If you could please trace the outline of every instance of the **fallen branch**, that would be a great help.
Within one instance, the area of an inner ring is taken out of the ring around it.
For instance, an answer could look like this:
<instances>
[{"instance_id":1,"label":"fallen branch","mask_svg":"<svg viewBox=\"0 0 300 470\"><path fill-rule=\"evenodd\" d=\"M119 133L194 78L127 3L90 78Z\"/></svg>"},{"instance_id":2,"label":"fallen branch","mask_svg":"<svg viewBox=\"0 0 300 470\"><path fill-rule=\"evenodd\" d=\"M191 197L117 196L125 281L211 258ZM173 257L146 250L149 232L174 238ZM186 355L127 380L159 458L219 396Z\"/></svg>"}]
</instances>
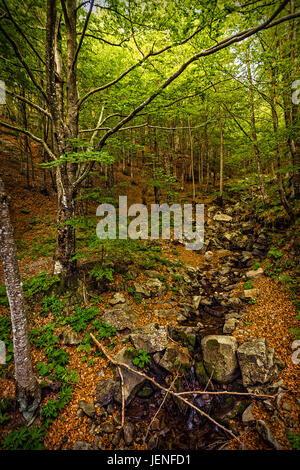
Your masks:
<instances>
[{"instance_id":1,"label":"fallen branch","mask_svg":"<svg viewBox=\"0 0 300 470\"><path fill-rule=\"evenodd\" d=\"M275 399L278 395L279 394L272 395L260 394L244 392L240 392L220 391L214 391L196 390L194 391L190 391L178 392L177 395L199 394L213 394L218 395L222 394L227 395L225 394L231 395L252 396L256 397L265 398Z\"/></svg>"},{"instance_id":2,"label":"fallen branch","mask_svg":"<svg viewBox=\"0 0 300 470\"><path fill-rule=\"evenodd\" d=\"M124 378L120 367L118 365L118 371L121 379L121 383L122 401L122 412L121 425L122 429L124 427L125 419L125 399L124 382Z\"/></svg>"},{"instance_id":3,"label":"fallen branch","mask_svg":"<svg viewBox=\"0 0 300 470\"><path fill-rule=\"evenodd\" d=\"M231 431L219 423L202 410L188 401L177 393L160 385L157 381L150 377L145 374L145 373L138 371L124 363L120 363L116 361L107 353L105 349L100 342L96 339L92 333L89 334L95 343L101 350L108 360L118 368L123 367L132 372L140 376L153 383L157 387L182 401L194 409L199 413L225 432L230 435L242 445L244 445L235 434Z\"/></svg>"},{"instance_id":4,"label":"fallen branch","mask_svg":"<svg viewBox=\"0 0 300 470\"><path fill-rule=\"evenodd\" d=\"M148 427L145 435L144 442L146 441L148 434L151 428L152 424L156 418L164 404L168 396L169 392L172 388L179 375L178 373L177 373L170 386L168 391L165 395L158 409L152 419Z\"/></svg>"}]
</instances>

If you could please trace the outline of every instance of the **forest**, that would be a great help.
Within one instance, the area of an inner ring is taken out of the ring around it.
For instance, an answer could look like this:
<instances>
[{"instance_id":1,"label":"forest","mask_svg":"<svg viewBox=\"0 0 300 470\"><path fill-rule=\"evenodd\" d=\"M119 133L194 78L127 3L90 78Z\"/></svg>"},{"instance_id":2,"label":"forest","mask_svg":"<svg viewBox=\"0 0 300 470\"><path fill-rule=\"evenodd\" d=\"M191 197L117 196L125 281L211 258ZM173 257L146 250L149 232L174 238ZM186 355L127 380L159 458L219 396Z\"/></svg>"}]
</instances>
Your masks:
<instances>
[{"instance_id":1,"label":"forest","mask_svg":"<svg viewBox=\"0 0 300 470\"><path fill-rule=\"evenodd\" d=\"M300 190L299 116L300 91L298 25L300 13L294 0L0 0L0 450L95 451L134 451L138 460L143 451L282 451L300 450L300 415L299 370L300 359L299 236Z\"/></svg>"}]
</instances>

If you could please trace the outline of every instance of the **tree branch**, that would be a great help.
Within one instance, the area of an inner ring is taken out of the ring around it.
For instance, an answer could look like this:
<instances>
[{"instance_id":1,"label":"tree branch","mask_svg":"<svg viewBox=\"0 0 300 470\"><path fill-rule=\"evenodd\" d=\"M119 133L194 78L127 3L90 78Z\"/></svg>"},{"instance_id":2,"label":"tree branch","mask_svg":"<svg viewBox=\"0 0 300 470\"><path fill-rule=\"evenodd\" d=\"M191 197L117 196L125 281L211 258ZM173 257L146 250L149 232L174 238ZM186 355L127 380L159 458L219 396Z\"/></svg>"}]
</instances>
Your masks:
<instances>
[{"instance_id":1,"label":"tree branch","mask_svg":"<svg viewBox=\"0 0 300 470\"><path fill-rule=\"evenodd\" d=\"M165 47L160 50L155 52L151 49L145 56L144 54L142 59L132 66L125 71L118 77L116 79L89 92L79 101L79 108L87 98L93 94L103 90L113 85L119 81L123 78L129 73L137 67L143 64L148 58L152 56L156 56L174 47L181 45L183 45L191 39L198 33L203 30L203 26L195 31L188 37L184 40L177 44L171 44Z\"/></svg>"},{"instance_id":2,"label":"tree branch","mask_svg":"<svg viewBox=\"0 0 300 470\"><path fill-rule=\"evenodd\" d=\"M17 57L22 64L26 70L32 82L35 86L40 92L43 96L46 102L48 102L47 97L45 92L37 82L30 68L26 62L23 58L15 42L14 41L0 25L0 30L10 43L12 46Z\"/></svg>"},{"instance_id":3,"label":"tree branch","mask_svg":"<svg viewBox=\"0 0 300 470\"><path fill-rule=\"evenodd\" d=\"M53 160L57 160L57 159L55 155L51 150L46 142L29 131L25 129L19 128L3 121L0 121L0 126L6 127L7 128L21 133L28 136L29 137L43 146L49 155Z\"/></svg>"},{"instance_id":4,"label":"tree branch","mask_svg":"<svg viewBox=\"0 0 300 470\"><path fill-rule=\"evenodd\" d=\"M89 21L90 17L94 4L94 0L91 0L90 5L89 11L88 11L83 29L79 42L78 46L76 50L72 66L72 68L73 70L77 61L78 55L84 39L86 31Z\"/></svg>"},{"instance_id":5,"label":"tree branch","mask_svg":"<svg viewBox=\"0 0 300 470\"><path fill-rule=\"evenodd\" d=\"M4 5L10 20L11 20L17 30L25 40L32 50L36 55L41 62L45 65L45 62L33 45L29 40L23 31L20 27L16 22L13 17L5 1L6 0L2 0L2 2Z\"/></svg>"},{"instance_id":6,"label":"tree branch","mask_svg":"<svg viewBox=\"0 0 300 470\"><path fill-rule=\"evenodd\" d=\"M6 93L10 95L14 98L23 102L34 108L38 111L42 113L51 119L52 119L52 117L50 113L46 110L35 104L29 100L25 97L18 95L6 89Z\"/></svg>"},{"instance_id":7,"label":"tree branch","mask_svg":"<svg viewBox=\"0 0 300 470\"><path fill-rule=\"evenodd\" d=\"M189 65L199 59L213 54L231 45L232 44L240 42L249 37L266 28L279 23L280 22L288 21L293 15L286 16L272 23L272 21L282 10L285 7L289 0L284 0L281 6L276 10L274 14L263 23L258 26L248 29L231 36L204 50L197 53L180 66L159 88L142 103L138 106L125 118L121 121L112 129L106 132L106 133L99 142L99 149L102 148L109 136L110 136L116 132L135 116L145 107L149 104L171 83L180 75L184 72ZM300 16L299 12L296 16Z\"/></svg>"}]
</instances>

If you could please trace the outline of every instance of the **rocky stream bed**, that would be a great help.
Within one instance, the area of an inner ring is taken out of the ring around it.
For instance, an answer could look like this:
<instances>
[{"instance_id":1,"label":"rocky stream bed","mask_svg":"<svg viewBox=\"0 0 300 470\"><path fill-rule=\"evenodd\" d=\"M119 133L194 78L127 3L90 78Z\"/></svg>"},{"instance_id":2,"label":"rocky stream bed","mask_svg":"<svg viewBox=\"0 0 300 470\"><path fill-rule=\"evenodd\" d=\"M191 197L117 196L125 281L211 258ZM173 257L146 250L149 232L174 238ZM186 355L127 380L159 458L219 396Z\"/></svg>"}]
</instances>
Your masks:
<instances>
[{"instance_id":1,"label":"rocky stream bed","mask_svg":"<svg viewBox=\"0 0 300 470\"><path fill-rule=\"evenodd\" d=\"M203 393L189 396L189 400L219 423L238 435L238 425L254 427L266 443L272 448L281 448L264 421L255 419L252 413L252 395L211 394L207 392L229 392L271 395L284 392L282 381L275 381L284 365L277 357L264 337L239 342L232 334L237 326L242 326L246 306L258 298L259 290L251 287L252 282L264 274L260 264L266 255L270 244L267 231L253 219L249 219L242 214L240 204L220 210L216 207L210 207L206 222L204 255L196 268L185 264L167 267L167 271L175 282L180 300L174 295L166 309L162 300L166 288L159 272L152 270L145 270L146 281L142 284L134 282L134 292L146 303L152 301L158 306L149 315L149 322L142 326L136 326L138 316L126 299L121 288L111 297L110 306L102 314L102 320L117 328L119 339L125 344L112 359L135 368L131 349L147 351L151 358L146 374L165 387L172 385L175 392L203 389ZM165 394L143 378L122 367L124 388L126 423L123 430L120 425L120 412L114 414L116 409L120 410L122 400L120 378L116 369L113 378L105 378L98 381L93 403L80 400L79 405L79 414L91 417L91 430L95 435L94 445L79 440L74 444L75 449L93 449L106 448L102 436L107 435L110 448L121 449L132 448L134 442L149 449L213 449L226 448L230 436L221 428L178 399ZM114 420L103 425L109 415L114 415ZM267 398L260 398L267 406L273 406ZM157 416L153 419L164 397L165 401ZM248 289L243 287L248 280Z\"/></svg>"}]
</instances>

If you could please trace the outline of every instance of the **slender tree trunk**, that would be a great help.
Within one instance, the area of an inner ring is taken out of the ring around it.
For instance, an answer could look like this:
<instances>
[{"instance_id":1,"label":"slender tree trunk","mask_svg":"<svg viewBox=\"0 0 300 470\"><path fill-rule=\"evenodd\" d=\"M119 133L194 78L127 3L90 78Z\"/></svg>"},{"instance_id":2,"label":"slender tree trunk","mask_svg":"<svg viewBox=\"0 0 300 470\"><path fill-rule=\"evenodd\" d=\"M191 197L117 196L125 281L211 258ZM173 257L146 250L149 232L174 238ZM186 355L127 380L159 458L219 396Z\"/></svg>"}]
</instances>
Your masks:
<instances>
[{"instance_id":1,"label":"slender tree trunk","mask_svg":"<svg viewBox=\"0 0 300 470\"><path fill-rule=\"evenodd\" d=\"M191 164L191 169L192 187L192 199L194 202L195 198L195 184L194 165L194 153L193 138L191 130L190 118L188 118L189 135L190 143Z\"/></svg>"},{"instance_id":2,"label":"slender tree trunk","mask_svg":"<svg viewBox=\"0 0 300 470\"><path fill-rule=\"evenodd\" d=\"M292 180L293 182L294 197L299 200L300 194L300 172L299 168L300 164L300 156L299 133L295 135L297 136L293 137L289 137L289 141L292 158L292 164L296 169L294 167ZM293 82L297 77L297 68L296 49L297 45L296 38L296 22L294 19L291 23L291 41L290 56L292 64L292 78ZM291 109L290 122L292 127L296 126L297 119L297 115L299 111L299 104L297 104L292 101ZM291 14L295 13L295 7L294 0L290 0L290 12Z\"/></svg>"},{"instance_id":3,"label":"slender tree trunk","mask_svg":"<svg viewBox=\"0 0 300 470\"><path fill-rule=\"evenodd\" d=\"M4 185L0 177L0 253L3 267L6 289L10 307L13 336L16 391L17 399L19 403L21 411L26 419L30 420L34 414L40 402L41 395L39 386L33 371L30 353L30 349L27 324L26 309L21 281L20 278L16 247L14 239L13 228L10 221L8 203L8 198L5 192Z\"/></svg>"},{"instance_id":4,"label":"slender tree trunk","mask_svg":"<svg viewBox=\"0 0 300 470\"><path fill-rule=\"evenodd\" d=\"M75 151L70 142L78 137L78 111L77 68L76 62L77 36L76 26L77 18L77 5L76 0L68 0L63 4L63 12L67 39L66 58L66 110L64 110L64 90L62 80L62 64L60 40L60 24L57 20L57 9L56 0L47 0L46 54L47 92L48 106L52 117L53 147L54 152L58 159L62 157L70 150ZM54 265L54 274L60 274L68 279L72 279L76 269L76 260L72 260L75 250L75 231L71 223L75 215L75 204L76 190L75 186L77 165L72 163L64 163L57 166L56 173L57 195L58 199L57 210L57 238Z\"/></svg>"},{"instance_id":5,"label":"slender tree trunk","mask_svg":"<svg viewBox=\"0 0 300 470\"><path fill-rule=\"evenodd\" d=\"M246 44L244 47L247 68L247 72L249 83L249 89L250 111L251 127L253 147L254 147L254 154L256 162L260 186L260 190L262 195L263 202L265 205L265 190L262 169L261 157L260 152L258 145L257 135L256 130L256 123L254 105L254 98L253 83L250 63L248 49Z\"/></svg>"},{"instance_id":6,"label":"slender tree trunk","mask_svg":"<svg viewBox=\"0 0 300 470\"><path fill-rule=\"evenodd\" d=\"M278 118L276 110L276 92L275 88L274 77L272 69L271 70L271 108L272 114L273 128L275 140L275 145L277 166L277 170L280 170L281 166L280 150L279 146L278 137ZM287 199L281 173L278 171L276 174L277 179L280 198L282 204L288 215L291 220L294 220L294 216L293 211Z\"/></svg>"},{"instance_id":7,"label":"slender tree trunk","mask_svg":"<svg viewBox=\"0 0 300 470\"><path fill-rule=\"evenodd\" d=\"M29 158L29 147L28 136L26 135L22 138L24 138L24 151L26 162L26 185L27 189L30 189L30 179ZM22 117L23 123L23 128L27 130L27 119L26 104L25 102L21 102ZM23 87L22 90L22 96L25 97L25 91ZM22 160L23 159L23 155L21 155Z\"/></svg>"},{"instance_id":8,"label":"slender tree trunk","mask_svg":"<svg viewBox=\"0 0 300 470\"><path fill-rule=\"evenodd\" d=\"M153 168L154 178L155 180L155 174L156 168L159 162L159 151L157 137L157 129L155 129L154 132L154 146L155 158L153 164ZM154 196L155 202L156 204L160 204L160 190L158 186L154 185Z\"/></svg>"},{"instance_id":9,"label":"slender tree trunk","mask_svg":"<svg viewBox=\"0 0 300 470\"><path fill-rule=\"evenodd\" d=\"M223 194L224 166L224 156L223 135L223 126L221 112L221 108L219 105L219 118L220 138L220 173L219 194L219 198L220 204L222 207L223 203Z\"/></svg>"}]
</instances>

